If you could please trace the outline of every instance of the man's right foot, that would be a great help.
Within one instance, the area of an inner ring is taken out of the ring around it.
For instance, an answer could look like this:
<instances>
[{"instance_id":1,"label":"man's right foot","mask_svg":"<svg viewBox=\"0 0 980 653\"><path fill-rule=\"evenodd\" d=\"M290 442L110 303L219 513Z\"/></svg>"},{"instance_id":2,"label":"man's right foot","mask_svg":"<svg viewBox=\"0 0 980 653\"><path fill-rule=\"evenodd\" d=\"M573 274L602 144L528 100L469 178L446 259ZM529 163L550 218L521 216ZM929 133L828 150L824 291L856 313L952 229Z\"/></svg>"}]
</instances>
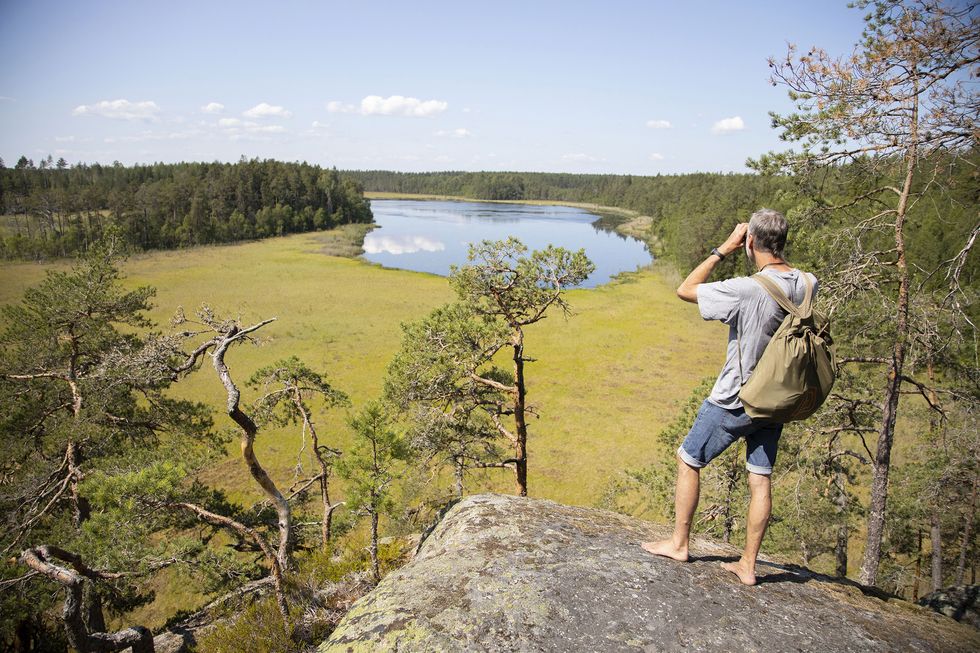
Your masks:
<instances>
[{"instance_id":1,"label":"man's right foot","mask_svg":"<svg viewBox=\"0 0 980 653\"><path fill-rule=\"evenodd\" d=\"M677 547L671 539L666 540L645 542L641 543L641 547L650 554L671 558L681 562L688 562L688 546Z\"/></svg>"}]
</instances>

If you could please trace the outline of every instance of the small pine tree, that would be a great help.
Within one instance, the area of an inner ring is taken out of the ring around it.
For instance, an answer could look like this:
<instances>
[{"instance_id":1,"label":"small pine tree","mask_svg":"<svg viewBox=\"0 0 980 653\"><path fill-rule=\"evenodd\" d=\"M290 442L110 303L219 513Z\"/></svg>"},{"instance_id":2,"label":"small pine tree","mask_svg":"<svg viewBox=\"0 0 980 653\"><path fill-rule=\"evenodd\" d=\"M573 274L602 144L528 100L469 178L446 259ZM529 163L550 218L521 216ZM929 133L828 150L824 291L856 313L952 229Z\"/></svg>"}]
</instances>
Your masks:
<instances>
[{"instance_id":1,"label":"small pine tree","mask_svg":"<svg viewBox=\"0 0 980 653\"><path fill-rule=\"evenodd\" d=\"M376 581L381 580L378 559L378 527L380 514L389 514L393 510L392 485L398 475L399 464L407 459L409 450L403 438L390 428L389 417L381 403L376 401L368 404L357 414L351 418L349 423L354 433L354 444L336 464L338 475L348 481L346 502L351 511L369 516L371 521L370 555L373 575Z\"/></svg>"}]
</instances>

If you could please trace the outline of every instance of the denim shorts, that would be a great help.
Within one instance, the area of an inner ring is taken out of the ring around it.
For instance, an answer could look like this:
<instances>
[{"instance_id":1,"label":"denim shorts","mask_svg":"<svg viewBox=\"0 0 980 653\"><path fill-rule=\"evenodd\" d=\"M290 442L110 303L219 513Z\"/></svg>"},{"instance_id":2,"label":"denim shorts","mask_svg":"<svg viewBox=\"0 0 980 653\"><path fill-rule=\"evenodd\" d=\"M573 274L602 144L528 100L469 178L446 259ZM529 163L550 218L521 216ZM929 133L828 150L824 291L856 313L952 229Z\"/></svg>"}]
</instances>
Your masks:
<instances>
[{"instance_id":1,"label":"denim shorts","mask_svg":"<svg viewBox=\"0 0 980 653\"><path fill-rule=\"evenodd\" d=\"M699 410L693 426L678 450L678 454L685 463L694 468L701 468L725 451L737 438L744 437L746 441L746 469L754 474L770 475L775 462L779 438L782 431L783 424L753 419L745 414L744 408L726 409L705 400Z\"/></svg>"}]
</instances>

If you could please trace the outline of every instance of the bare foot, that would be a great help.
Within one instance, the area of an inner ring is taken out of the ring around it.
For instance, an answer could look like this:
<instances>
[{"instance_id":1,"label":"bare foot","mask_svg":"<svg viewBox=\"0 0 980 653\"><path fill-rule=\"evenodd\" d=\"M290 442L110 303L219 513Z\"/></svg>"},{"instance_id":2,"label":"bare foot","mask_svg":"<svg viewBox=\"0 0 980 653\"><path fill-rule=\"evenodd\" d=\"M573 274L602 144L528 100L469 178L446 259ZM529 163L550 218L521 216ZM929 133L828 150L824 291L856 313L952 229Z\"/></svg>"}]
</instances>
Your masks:
<instances>
[{"instance_id":1,"label":"bare foot","mask_svg":"<svg viewBox=\"0 0 980 653\"><path fill-rule=\"evenodd\" d=\"M645 542L641 543L641 547L646 551L652 554L671 558L678 561L684 562L688 562L688 546L676 547L671 539L666 540Z\"/></svg>"},{"instance_id":2,"label":"bare foot","mask_svg":"<svg viewBox=\"0 0 980 653\"><path fill-rule=\"evenodd\" d=\"M741 559L736 562L727 562L721 563L722 568L736 575L742 584L749 586L755 585L757 581L754 571L749 569Z\"/></svg>"}]
</instances>

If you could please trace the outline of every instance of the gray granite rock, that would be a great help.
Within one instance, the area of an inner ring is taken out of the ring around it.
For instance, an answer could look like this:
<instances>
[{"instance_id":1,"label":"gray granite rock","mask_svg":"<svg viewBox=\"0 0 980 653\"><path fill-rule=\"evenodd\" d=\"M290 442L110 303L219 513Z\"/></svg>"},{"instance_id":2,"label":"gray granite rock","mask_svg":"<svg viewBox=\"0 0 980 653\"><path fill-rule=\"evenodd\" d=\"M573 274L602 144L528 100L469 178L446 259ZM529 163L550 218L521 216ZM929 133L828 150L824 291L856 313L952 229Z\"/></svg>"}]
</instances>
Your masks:
<instances>
[{"instance_id":1,"label":"gray granite rock","mask_svg":"<svg viewBox=\"0 0 980 653\"><path fill-rule=\"evenodd\" d=\"M605 511L567 506L548 501L489 494L468 497L450 510L422 544L415 560L386 576L377 588L357 602L318 650L322 653L374 651L725 651L980 651L978 632L941 615L844 580L824 577L795 566L770 562L760 564L760 584L746 588L718 565L721 560L736 558L737 550L704 539L692 542L692 561L684 564L652 556L639 547L641 541L666 536L666 528Z\"/></svg>"},{"instance_id":2,"label":"gray granite rock","mask_svg":"<svg viewBox=\"0 0 980 653\"><path fill-rule=\"evenodd\" d=\"M962 585L950 587L931 593L920 599L917 603L959 621L980 629L980 585Z\"/></svg>"}]
</instances>

